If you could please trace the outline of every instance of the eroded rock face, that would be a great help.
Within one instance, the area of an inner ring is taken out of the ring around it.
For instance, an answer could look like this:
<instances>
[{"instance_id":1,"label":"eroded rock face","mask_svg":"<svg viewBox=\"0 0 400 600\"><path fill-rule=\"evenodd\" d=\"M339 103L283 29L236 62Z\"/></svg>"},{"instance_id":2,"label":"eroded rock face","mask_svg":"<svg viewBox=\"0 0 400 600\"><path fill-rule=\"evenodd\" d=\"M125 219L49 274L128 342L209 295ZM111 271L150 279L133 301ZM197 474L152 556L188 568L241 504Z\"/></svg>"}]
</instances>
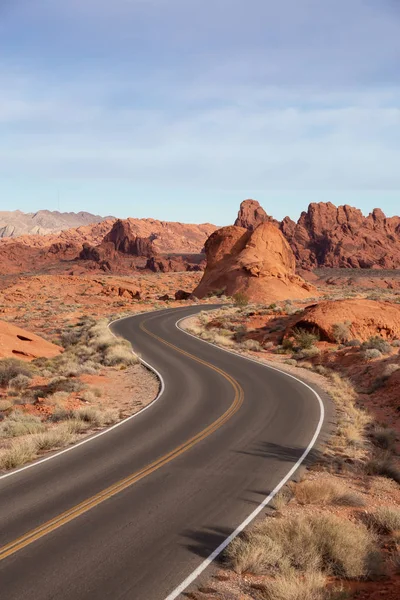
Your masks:
<instances>
[{"instance_id":1,"label":"eroded rock face","mask_svg":"<svg viewBox=\"0 0 400 600\"><path fill-rule=\"evenodd\" d=\"M145 238L135 235L128 220L117 220L114 224L111 230L104 238L103 243L112 243L117 252L134 256L141 256L150 258L156 253L152 242L150 238Z\"/></svg>"},{"instance_id":2,"label":"eroded rock face","mask_svg":"<svg viewBox=\"0 0 400 600\"><path fill-rule=\"evenodd\" d=\"M159 256L153 256L147 260L146 268L152 271L157 273L178 272L187 271L187 266L182 257L167 258Z\"/></svg>"},{"instance_id":3,"label":"eroded rock face","mask_svg":"<svg viewBox=\"0 0 400 600\"><path fill-rule=\"evenodd\" d=\"M308 308L294 320L286 334L290 334L294 327L318 330L322 340L335 342L335 337L333 329L333 325L346 324L349 334L348 339L357 339L363 342L373 336L378 336L391 340L400 338L400 304L361 299L347 299L334 301L323 301Z\"/></svg>"},{"instance_id":4,"label":"eroded rock face","mask_svg":"<svg viewBox=\"0 0 400 600\"><path fill-rule=\"evenodd\" d=\"M265 222L260 225L253 231L236 226L226 227L218 230L212 234L206 243L207 267L199 286L194 290L194 295L200 298L218 292L231 296L239 292L244 293L251 301L266 302L290 298L304 298L317 293L312 285L307 283L295 274L295 259L290 247L281 232L273 223Z\"/></svg>"},{"instance_id":5,"label":"eroded rock face","mask_svg":"<svg viewBox=\"0 0 400 600\"><path fill-rule=\"evenodd\" d=\"M0 321L0 358L14 358L29 361L39 357L44 357L51 358L56 356L63 351L60 347L45 340L39 336L6 322Z\"/></svg>"},{"instance_id":6,"label":"eroded rock face","mask_svg":"<svg viewBox=\"0 0 400 600\"><path fill-rule=\"evenodd\" d=\"M247 199L241 203L237 218L234 224L235 226L244 228L253 231L261 224L265 222L272 222L279 226L279 222L269 216L261 206L257 200Z\"/></svg>"},{"instance_id":7,"label":"eroded rock face","mask_svg":"<svg viewBox=\"0 0 400 600\"><path fill-rule=\"evenodd\" d=\"M337 207L330 203L314 203L309 205L307 212L302 213L297 224L287 217L282 222L280 228L291 246L296 258L298 267L308 269L320 266L331 267L364 268L400 268L400 217L386 218L383 212L379 209L375 209L368 217L364 217L360 210L347 205Z\"/></svg>"}]
</instances>

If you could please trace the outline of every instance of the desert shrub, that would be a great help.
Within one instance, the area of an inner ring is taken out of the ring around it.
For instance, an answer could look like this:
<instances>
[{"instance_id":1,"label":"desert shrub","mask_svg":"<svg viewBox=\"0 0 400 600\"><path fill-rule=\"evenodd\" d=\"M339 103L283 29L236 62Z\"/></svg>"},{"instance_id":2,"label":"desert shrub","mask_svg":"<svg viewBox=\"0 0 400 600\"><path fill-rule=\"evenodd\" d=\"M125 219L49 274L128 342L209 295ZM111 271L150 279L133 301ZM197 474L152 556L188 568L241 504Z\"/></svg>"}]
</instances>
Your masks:
<instances>
[{"instance_id":1,"label":"desert shrub","mask_svg":"<svg viewBox=\"0 0 400 600\"><path fill-rule=\"evenodd\" d=\"M373 513L369 517L369 522L376 528L381 531L385 533L391 533L395 531L400 531L400 509L398 508L385 506L379 508Z\"/></svg>"},{"instance_id":2,"label":"desert shrub","mask_svg":"<svg viewBox=\"0 0 400 600\"><path fill-rule=\"evenodd\" d=\"M395 347L400 347L400 340L393 340L392 342L392 346Z\"/></svg>"},{"instance_id":3,"label":"desert shrub","mask_svg":"<svg viewBox=\"0 0 400 600\"><path fill-rule=\"evenodd\" d=\"M314 371L319 374L325 376L329 373L328 369L322 365L317 365L314 367Z\"/></svg>"},{"instance_id":4,"label":"desert shrub","mask_svg":"<svg viewBox=\"0 0 400 600\"><path fill-rule=\"evenodd\" d=\"M267 519L253 527L249 532L235 538L226 550L226 558L229 565L238 573L250 571L256 574L265 574L276 575L283 574L291 568L301 572L322 571L329 575L348 578L365 578L378 567L379 560L373 534L362 524L357 524L330 514L304 514L282 519Z\"/></svg>"},{"instance_id":5,"label":"desert shrub","mask_svg":"<svg viewBox=\"0 0 400 600\"><path fill-rule=\"evenodd\" d=\"M94 426L101 426L103 423L103 415L101 411L93 407L83 407L74 411L73 415L75 418Z\"/></svg>"},{"instance_id":6,"label":"desert shrub","mask_svg":"<svg viewBox=\"0 0 400 600\"><path fill-rule=\"evenodd\" d=\"M13 403L10 400L6 399L0 399L0 412L4 412L9 410L13 407Z\"/></svg>"},{"instance_id":7,"label":"desert shrub","mask_svg":"<svg viewBox=\"0 0 400 600\"><path fill-rule=\"evenodd\" d=\"M305 573L301 579L293 569L287 573L276 577L263 584L257 586L260 592L259 596L260 600L328 600L326 589L326 578L320 571L312 571Z\"/></svg>"},{"instance_id":8,"label":"desert shrub","mask_svg":"<svg viewBox=\"0 0 400 600\"><path fill-rule=\"evenodd\" d=\"M272 341L268 341L268 342L263 343L263 348L266 350L271 350L275 345Z\"/></svg>"},{"instance_id":9,"label":"desert shrub","mask_svg":"<svg viewBox=\"0 0 400 600\"><path fill-rule=\"evenodd\" d=\"M346 342L346 346L351 347L357 347L361 346L361 344L360 340L356 339L354 339Z\"/></svg>"},{"instance_id":10,"label":"desert shrub","mask_svg":"<svg viewBox=\"0 0 400 600\"><path fill-rule=\"evenodd\" d=\"M374 349L379 350L383 354L391 354L391 345L386 340L379 336L372 336L360 346L363 350Z\"/></svg>"},{"instance_id":11,"label":"desert shrub","mask_svg":"<svg viewBox=\"0 0 400 600\"><path fill-rule=\"evenodd\" d=\"M247 296L242 292L237 292L237 293L233 295L233 299L236 306L240 307L244 307L248 305L249 304L249 300Z\"/></svg>"},{"instance_id":12,"label":"desert shrub","mask_svg":"<svg viewBox=\"0 0 400 600\"><path fill-rule=\"evenodd\" d=\"M283 349L289 352L292 352L293 350L293 340L289 338L284 338L281 345Z\"/></svg>"},{"instance_id":13,"label":"desert shrub","mask_svg":"<svg viewBox=\"0 0 400 600\"><path fill-rule=\"evenodd\" d=\"M319 340L319 335L317 330L310 331L302 328L295 328L293 331L293 336L297 345L302 349L309 349L313 347L315 343Z\"/></svg>"},{"instance_id":14,"label":"desert shrub","mask_svg":"<svg viewBox=\"0 0 400 600\"><path fill-rule=\"evenodd\" d=\"M251 339L249 339L242 342L241 347L246 350L255 351L261 351L262 349L261 345L260 344L257 340Z\"/></svg>"},{"instance_id":15,"label":"desert shrub","mask_svg":"<svg viewBox=\"0 0 400 600\"><path fill-rule=\"evenodd\" d=\"M74 412L73 410L62 407L56 407L51 416L50 417L50 421L55 422L65 421L74 417Z\"/></svg>"},{"instance_id":16,"label":"desert shrub","mask_svg":"<svg viewBox=\"0 0 400 600\"><path fill-rule=\"evenodd\" d=\"M400 470L394 462L392 452L386 451L372 458L366 463L365 468L367 475L380 475L392 479L398 483L400 483Z\"/></svg>"},{"instance_id":17,"label":"desert shrub","mask_svg":"<svg viewBox=\"0 0 400 600\"><path fill-rule=\"evenodd\" d=\"M247 327L245 324L241 324L236 327L236 331L235 332L234 337L236 341L241 342L246 334L247 332Z\"/></svg>"},{"instance_id":18,"label":"desert shrub","mask_svg":"<svg viewBox=\"0 0 400 600\"><path fill-rule=\"evenodd\" d=\"M319 355L321 353L320 352L319 348L315 346L310 346L312 347L305 348L300 351L295 356L299 359L309 358L313 358Z\"/></svg>"},{"instance_id":19,"label":"desert shrub","mask_svg":"<svg viewBox=\"0 0 400 600\"><path fill-rule=\"evenodd\" d=\"M380 350L376 348L368 348L370 349L366 349L363 353L364 358L367 360L371 360L379 358L383 357L382 356L382 354Z\"/></svg>"},{"instance_id":20,"label":"desert shrub","mask_svg":"<svg viewBox=\"0 0 400 600\"><path fill-rule=\"evenodd\" d=\"M31 379L31 378L21 373L20 374L10 380L8 384L9 388L21 391L25 389L29 386Z\"/></svg>"},{"instance_id":21,"label":"desert shrub","mask_svg":"<svg viewBox=\"0 0 400 600\"><path fill-rule=\"evenodd\" d=\"M111 425L119 421L120 418L119 411L111 409L108 409L102 413L103 424L110 425Z\"/></svg>"},{"instance_id":22,"label":"desert shrub","mask_svg":"<svg viewBox=\"0 0 400 600\"><path fill-rule=\"evenodd\" d=\"M41 421L39 417L18 411L13 412L4 420L0 424L0 437L17 437L29 434L34 434L42 431L45 429L45 425Z\"/></svg>"},{"instance_id":23,"label":"desert shrub","mask_svg":"<svg viewBox=\"0 0 400 600\"><path fill-rule=\"evenodd\" d=\"M350 329L351 325L351 321L346 321L342 323L335 323L332 327L332 334L336 342L341 343L347 342L351 335Z\"/></svg>"},{"instance_id":24,"label":"desert shrub","mask_svg":"<svg viewBox=\"0 0 400 600\"><path fill-rule=\"evenodd\" d=\"M381 427L377 426L372 430L371 435L372 440L375 445L385 450L388 450L394 447L397 437L396 431L390 428Z\"/></svg>"},{"instance_id":25,"label":"desert shrub","mask_svg":"<svg viewBox=\"0 0 400 600\"><path fill-rule=\"evenodd\" d=\"M387 379L391 377L392 374L399 370L400 370L400 365L398 364L391 363L386 365L383 372L383 377Z\"/></svg>"},{"instance_id":26,"label":"desert shrub","mask_svg":"<svg viewBox=\"0 0 400 600\"><path fill-rule=\"evenodd\" d=\"M47 394L53 394L60 391L72 393L73 392L78 392L85 389L86 385L82 382L78 380L64 377L65 376L60 376L52 379L47 385Z\"/></svg>"},{"instance_id":27,"label":"desert shrub","mask_svg":"<svg viewBox=\"0 0 400 600\"><path fill-rule=\"evenodd\" d=\"M296 485L294 489L296 500L301 504L305 505L309 504L324 505L333 504L351 506L361 506L365 503L363 499L360 495L350 492L342 485L334 481L325 480L321 481L306 480Z\"/></svg>"},{"instance_id":28,"label":"desert shrub","mask_svg":"<svg viewBox=\"0 0 400 600\"><path fill-rule=\"evenodd\" d=\"M10 447L0 452L0 469L10 469L18 467L36 458L37 454L37 447L35 441L32 437L19 440L17 439L13 441Z\"/></svg>"},{"instance_id":29,"label":"desert shrub","mask_svg":"<svg viewBox=\"0 0 400 600\"><path fill-rule=\"evenodd\" d=\"M20 375L23 375L29 378L33 377L32 368L27 364L20 360L13 358L5 358L0 360L0 386L8 385L10 381Z\"/></svg>"},{"instance_id":30,"label":"desert shrub","mask_svg":"<svg viewBox=\"0 0 400 600\"><path fill-rule=\"evenodd\" d=\"M74 436L64 424L60 425L42 433L35 436L34 442L36 443L36 450L37 452L41 451L52 450L52 449L65 447L74 441Z\"/></svg>"},{"instance_id":31,"label":"desert shrub","mask_svg":"<svg viewBox=\"0 0 400 600\"><path fill-rule=\"evenodd\" d=\"M297 365L297 361L294 359L289 358L284 361L284 363L290 366L295 366Z\"/></svg>"},{"instance_id":32,"label":"desert shrub","mask_svg":"<svg viewBox=\"0 0 400 600\"><path fill-rule=\"evenodd\" d=\"M103 362L106 366L110 366L123 365L127 366L137 364L139 360L132 352L127 346L118 345L107 349L105 354Z\"/></svg>"},{"instance_id":33,"label":"desert shrub","mask_svg":"<svg viewBox=\"0 0 400 600\"><path fill-rule=\"evenodd\" d=\"M274 509L278 511L283 509L293 497L293 493L291 483L280 490L274 497L272 501L271 505Z\"/></svg>"},{"instance_id":34,"label":"desert shrub","mask_svg":"<svg viewBox=\"0 0 400 600\"><path fill-rule=\"evenodd\" d=\"M61 343L64 348L68 348L72 346L77 345L80 341L82 332L80 328L77 328L77 329L64 332L61 335Z\"/></svg>"}]
</instances>

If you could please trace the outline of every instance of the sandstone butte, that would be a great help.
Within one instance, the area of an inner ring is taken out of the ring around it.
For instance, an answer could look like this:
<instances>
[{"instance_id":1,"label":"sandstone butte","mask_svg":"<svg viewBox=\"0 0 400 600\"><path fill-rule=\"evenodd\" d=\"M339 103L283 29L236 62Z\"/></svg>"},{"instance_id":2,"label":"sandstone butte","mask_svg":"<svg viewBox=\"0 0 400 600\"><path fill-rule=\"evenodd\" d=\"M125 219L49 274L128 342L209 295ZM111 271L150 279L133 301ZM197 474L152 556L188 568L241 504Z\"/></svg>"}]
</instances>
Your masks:
<instances>
[{"instance_id":1,"label":"sandstone butte","mask_svg":"<svg viewBox=\"0 0 400 600\"><path fill-rule=\"evenodd\" d=\"M333 331L333 325L341 323L348 323L351 339L366 340L373 336L380 336L387 340L400 339L400 304L362 299L345 299L333 301L324 301L306 308L304 312L295 318L285 335L290 334L294 327L318 331L321 341L335 342Z\"/></svg>"},{"instance_id":2,"label":"sandstone butte","mask_svg":"<svg viewBox=\"0 0 400 600\"><path fill-rule=\"evenodd\" d=\"M51 358L56 356L63 351L60 347L45 340L37 335L3 321L0 321L0 358L14 358L29 361L39 357L44 357Z\"/></svg>"},{"instance_id":3,"label":"sandstone butte","mask_svg":"<svg viewBox=\"0 0 400 600\"><path fill-rule=\"evenodd\" d=\"M214 232L207 241L205 247L207 258L207 266L203 277L200 283L193 293L200 298L216 292L222 292L230 296L240 292L244 294L252 301L267 302L291 298L305 298L316 294L316 289L295 274L295 259L293 253L283 235L273 223L263 222L253 232L241 227L233 226L224 227Z\"/></svg>"},{"instance_id":4,"label":"sandstone butte","mask_svg":"<svg viewBox=\"0 0 400 600\"><path fill-rule=\"evenodd\" d=\"M366 268L387 269L400 268L400 217L395 216L388 219L380 209L375 209L365 218L360 210L347 205L337 207L330 203L311 203L307 211L302 213L297 223L286 216L281 223L270 218L255 200L245 200L241 205L236 225L243 226L252 231L260 224L267 221L275 223L287 239L294 253L298 269L311 269L322 267Z\"/></svg>"}]
</instances>

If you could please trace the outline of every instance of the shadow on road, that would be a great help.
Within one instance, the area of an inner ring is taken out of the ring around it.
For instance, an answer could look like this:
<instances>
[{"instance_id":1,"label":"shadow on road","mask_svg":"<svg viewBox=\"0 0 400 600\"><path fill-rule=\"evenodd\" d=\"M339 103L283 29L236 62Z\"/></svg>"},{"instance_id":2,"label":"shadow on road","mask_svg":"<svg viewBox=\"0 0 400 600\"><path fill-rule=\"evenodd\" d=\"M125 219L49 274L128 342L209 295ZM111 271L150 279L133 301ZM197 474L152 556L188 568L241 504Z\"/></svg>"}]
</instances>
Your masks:
<instances>
[{"instance_id":1,"label":"shadow on road","mask_svg":"<svg viewBox=\"0 0 400 600\"><path fill-rule=\"evenodd\" d=\"M289 462L295 464L301 457L305 451L305 447L296 447L284 446L269 442L262 442L255 445L253 449L236 451L239 453L252 456L256 456L269 459L277 460L281 462ZM323 453L319 450L313 447L302 463L302 466L308 467L318 461L319 462L323 461Z\"/></svg>"},{"instance_id":2,"label":"shadow on road","mask_svg":"<svg viewBox=\"0 0 400 600\"><path fill-rule=\"evenodd\" d=\"M200 531L188 530L184 532L184 536L189 540L186 547L195 554L203 558L207 558L228 536L232 533L233 529L215 527L215 528L209 527Z\"/></svg>"}]
</instances>

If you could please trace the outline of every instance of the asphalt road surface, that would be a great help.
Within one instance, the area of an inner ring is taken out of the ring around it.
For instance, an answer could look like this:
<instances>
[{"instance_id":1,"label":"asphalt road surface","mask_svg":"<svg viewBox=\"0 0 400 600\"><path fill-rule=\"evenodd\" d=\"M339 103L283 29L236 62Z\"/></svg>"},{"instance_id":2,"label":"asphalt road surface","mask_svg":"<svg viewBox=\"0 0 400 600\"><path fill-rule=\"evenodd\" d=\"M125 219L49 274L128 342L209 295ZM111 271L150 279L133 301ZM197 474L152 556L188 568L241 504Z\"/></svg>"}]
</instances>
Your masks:
<instances>
[{"instance_id":1,"label":"asphalt road surface","mask_svg":"<svg viewBox=\"0 0 400 600\"><path fill-rule=\"evenodd\" d=\"M6 600L165 600L246 518L282 480L297 462L309 445L321 420L321 407L314 393L300 382L277 371L228 353L187 335L176 327L176 320L199 311L198 306L139 315L116 322L111 329L130 341L136 351L162 375L165 388L160 398L147 409L118 427L82 445L42 463L0 479L0 599ZM306 459L311 459L317 451L313 449Z\"/></svg>"}]
</instances>

